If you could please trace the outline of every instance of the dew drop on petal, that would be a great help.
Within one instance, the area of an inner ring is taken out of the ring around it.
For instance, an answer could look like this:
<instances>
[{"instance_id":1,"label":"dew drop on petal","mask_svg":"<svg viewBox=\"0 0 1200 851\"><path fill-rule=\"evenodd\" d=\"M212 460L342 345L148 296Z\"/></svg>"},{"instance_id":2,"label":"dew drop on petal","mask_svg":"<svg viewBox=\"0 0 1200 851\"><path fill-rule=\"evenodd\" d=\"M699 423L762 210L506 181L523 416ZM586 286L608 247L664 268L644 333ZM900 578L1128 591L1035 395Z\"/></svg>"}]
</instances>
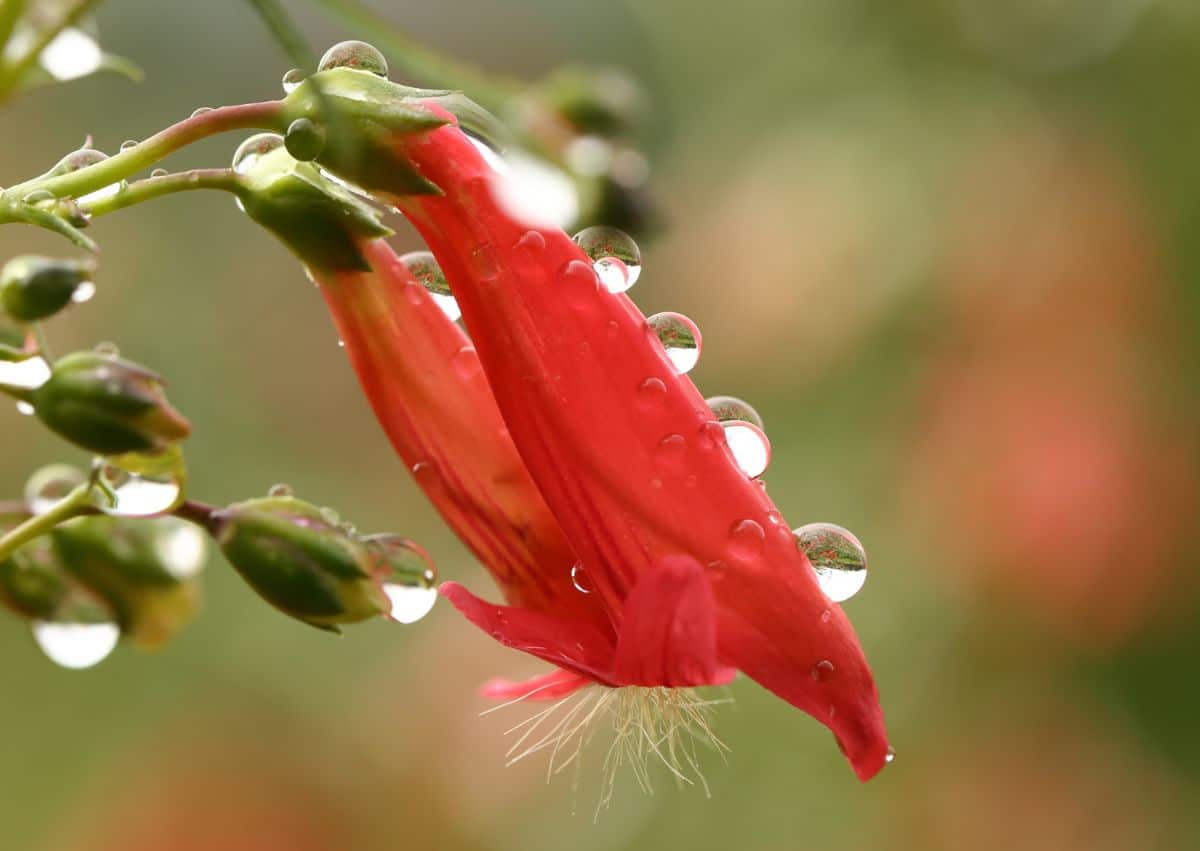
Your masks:
<instances>
[{"instance_id":1,"label":"dew drop on petal","mask_svg":"<svg viewBox=\"0 0 1200 851\"><path fill-rule=\"evenodd\" d=\"M642 259L640 249L632 237L618 229L606 226L594 226L582 230L574 236L574 240L595 265L598 273L610 292L623 292L633 286L640 276Z\"/></svg>"},{"instance_id":2,"label":"dew drop on petal","mask_svg":"<svg viewBox=\"0 0 1200 851\"><path fill-rule=\"evenodd\" d=\"M454 355L452 360L453 366L459 376L467 381L480 373L482 368L476 349L469 345L463 347Z\"/></svg>"},{"instance_id":3,"label":"dew drop on petal","mask_svg":"<svg viewBox=\"0 0 1200 851\"><path fill-rule=\"evenodd\" d=\"M388 77L388 68L386 59L378 49L365 42L354 40L347 40L330 47L319 61L318 72L339 68L347 68L371 73L381 77ZM285 86L287 81L285 76Z\"/></svg>"},{"instance_id":4,"label":"dew drop on petal","mask_svg":"<svg viewBox=\"0 0 1200 851\"><path fill-rule=\"evenodd\" d=\"M709 407L717 421L724 422L737 420L751 423L761 429L765 427L762 418L754 408L743 400L730 396L715 396L706 399L706 403Z\"/></svg>"},{"instance_id":5,"label":"dew drop on petal","mask_svg":"<svg viewBox=\"0 0 1200 851\"><path fill-rule=\"evenodd\" d=\"M32 627L34 638L45 655L59 666L70 669L84 669L94 666L106 658L115 647L120 636L119 627L114 623L59 623L43 621L34 621Z\"/></svg>"},{"instance_id":6,"label":"dew drop on petal","mask_svg":"<svg viewBox=\"0 0 1200 851\"><path fill-rule=\"evenodd\" d=\"M597 275L594 269L591 265L579 260L570 260L558 271L558 282L563 289L566 300L573 306L577 308L586 307L593 303L594 298L599 289L599 283Z\"/></svg>"},{"instance_id":7,"label":"dew drop on petal","mask_svg":"<svg viewBox=\"0 0 1200 851\"><path fill-rule=\"evenodd\" d=\"M761 525L752 519L745 519L736 523L730 531L728 550L730 558L743 561L752 559L761 553L765 539L765 533Z\"/></svg>"},{"instance_id":8,"label":"dew drop on petal","mask_svg":"<svg viewBox=\"0 0 1200 851\"><path fill-rule=\"evenodd\" d=\"M0 361L0 384L8 387L26 390L34 390L42 386L51 376L52 371L46 360L38 355L17 361Z\"/></svg>"},{"instance_id":9,"label":"dew drop on petal","mask_svg":"<svg viewBox=\"0 0 1200 851\"><path fill-rule=\"evenodd\" d=\"M244 140L237 148L232 159L232 169L239 174L245 174L251 171L263 156L283 146L285 141L282 136L276 133L258 133Z\"/></svg>"},{"instance_id":10,"label":"dew drop on petal","mask_svg":"<svg viewBox=\"0 0 1200 851\"><path fill-rule=\"evenodd\" d=\"M640 404L647 406L658 406L666 397L666 385L661 379L653 376L645 379L640 383L637 389L637 399Z\"/></svg>"},{"instance_id":11,"label":"dew drop on petal","mask_svg":"<svg viewBox=\"0 0 1200 851\"><path fill-rule=\"evenodd\" d=\"M288 94L295 90L303 80L305 76L304 72L297 68L289 69L283 76L281 82L284 93Z\"/></svg>"},{"instance_id":12,"label":"dew drop on petal","mask_svg":"<svg viewBox=\"0 0 1200 851\"><path fill-rule=\"evenodd\" d=\"M100 470L99 479L112 493L112 505L102 506L103 511L109 515L132 517L147 517L164 513L172 509L179 501L182 491L182 481L178 472L171 471L160 474L138 473L127 470L113 463L105 463Z\"/></svg>"},{"instance_id":13,"label":"dew drop on petal","mask_svg":"<svg viewBox=\"0 0 1200 851\"><path fill-rule=\"evenodd\" d=\"M427 251L418 251L408 253L400 257L400 262L404 264L430 295L433 301L451 321L457 321L461 316L461 311L452 293L447 280L433 254Z\"/></svg>"},{"instance_id":14,"label":"dew drop on petal","mask_svg":"<svg viewBox=\"0 0 1200 851\"><path fill-rule=\"evenodd\" d=\"M82 304L91 300L94 296L96 292L96 285L90 281L82 281L77 286L71 296L71 302L78 304Z\"/></svg>"},{"instance_id":15,"label":"dew drop on petal","mask_svg":"<svg viewBox=\"0 0 1200 851\"><path fill-rule=\"evenodd\" d=\"M378 577L384 591L391 603L390 617L399 623L410 624L420 620L431 611L437 599L436 578L436 568L427 553L413 541L397 534L384 534L366 537L364 541L380 561L380 572Z\"/></svg>"},{"instance_id":16,"label":"dew drop on petal","mask_svg":"<svg viewBox=\"0 0 1200 851\"><path fill-rule=\"evenodd\" d=\"M594 588L588 575L582 565L577 563L571 569L570 574L572 583L577 590L584 594L589 594L593 592Z\"/></svg>"},{"instance_id":17,"label":"dew drop on petal","mask_svg":"<svg viewBox=\"0 0 1200 851\"><path fill-rule=\"evenodd\" d=\"M671 433L663 437L656 448L656 458L663 464L674 467L681 465L685 457L687 442L683 434Z\"/></svg>"},{"instance_id":18,"label":"dew drop on petal","mask_svg":"<svg viewBox=\"0 0 1200 851\"><path fill-rule=\"evenodd\" d=\"M841 602L850 599L863 587L867 577L867 558L864 549L858 539L846 529L831 523L811 523L793 530L798 547L804 552L810 563L822 592L833 602Z\"/></svg>"},{"instance_id":19,"label":"dew drop on petal","mask_svg":"<svg viewBox=\"0 0 1200 851\"><path fill-rule=\"evenodd\" d=\"M206 564L208 555L208 539L204 532L189 522L173 517L165 517L152 521L156 526L153 542L154 551L168 572L175 578L181 581L188 579L198 574Z\"/></svg>"},{"instance_id":20,"label":"dew drop on petal","mask_svg":"<svg viewBox=\"0 0 1200 851\"><path fill-rule=\"evenodd\" d=\"M822 682L827 680L833 675L835 668L832 662L823 659L815 663L811 669L811 675L813 679Z\"/></svg>"},{"instance_id":21,"label":"dew drop on petal","mask_svg":"<svg viewBox=\"0 0 1200 851\"><path fill-rule=\"evenodd\" d=\"M699 329L694 322L682 314L671 312L663 312L650 317L647 321L650 328L660 342L673 365L680 374L686 374L696 365L700 357L702 341Z\"/></svg>"},{"instance_id":22,"label":"dew drop on petal","mask_svg":"<svg viewBox=\"0 0 1200 851\"><path fill-rule=\"evenodd\" d=\"M761 429L753 423L736 420L731 420L721 423L727 443L735 461L742 472L751 478L757 478L765 472L769 464L771 452L769 441Z\"/></svg>"}]
</instances>

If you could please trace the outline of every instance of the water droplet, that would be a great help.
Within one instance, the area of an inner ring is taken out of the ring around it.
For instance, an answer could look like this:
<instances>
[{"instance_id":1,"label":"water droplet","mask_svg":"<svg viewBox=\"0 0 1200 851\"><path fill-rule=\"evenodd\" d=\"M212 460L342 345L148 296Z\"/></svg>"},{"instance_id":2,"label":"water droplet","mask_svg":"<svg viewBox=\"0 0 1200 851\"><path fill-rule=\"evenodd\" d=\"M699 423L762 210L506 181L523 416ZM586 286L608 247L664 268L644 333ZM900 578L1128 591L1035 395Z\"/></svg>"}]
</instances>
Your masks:
<instances>
[{"instance_id":1,"label":"water droplet","mask_svg":"<svg viewBox=\"0 0 1200 851\"><path fill-rule=\"evenodd\" d=\"M128 150L134 147L138 144L138 140L134 140L126 140L121 143L118 149L123 152Z\"/></svg>"},{"instance_id":2,"label":"water droplet","mask_svg":"<svg viewBox=\"0 0 1200 851\"><path fill-rule=\"evenodd\" d=\"M380 561L379 580L392 605L390 617L401 624L415 623L429 613L437 600L436 569L427 553L413 541L394 534L373 535L364 540Z\"/></svg>"},{"instance_id":3,"label":"water droplet","mask_svg":"<svg viewBox=\"0 0 1200 851\"><path fill-rule=\"evenodd\" d=\"M820 660L813 665L811 669L811 674L813 679L819 681L826 681L832 676L835 670L833 663L828 660Z\"/></svg>"},{"instance_id":4,"label":"water droplet","mask_svg":"<svg viewBox=\"0 0 1200 851\"><path fill-rule=\"evenodd\" d=\"M103 54L95 39L81 29L74 27L66 27L53 38L39 54L39 62L48 73L59 81L66 81L86 76L98 70L103 63Z\"/></svg>"},{"instance_id":5,"label":"water droplet","mask_svg":"<svg viewBox=\"0 0 1200 851\"><path fill-rule=\"evenodd\" d=\"M574 240L595 265L598 275L610 292L625 292L637 282L641 271L641 252L633 238L618 229L606 226L593 226L577 233Z\"/></svg>"},{"instance_id":6,"label":"water droplet","mask_svg":"<svg viewBox=\"0 0 1200 851\"><path fill-rule=\"evenodd\" d=\"M84 669L94 666L106 658L116 646L121 632L115 623L58 623L43 621L35 621L32 626L34 638L43 652L49 659L62 667L70 669Z\"/></svg>"},{"instance_id":7,"label":"water droplet","mask_svg":"<svg viewBox=\"0 0 1200 851\"><path fill-rule=\"evenodd\" d=\"M666 397L666 385L660 378L654 377L648 377L640 383L637 390L639 402L650 405L659 405Z\"/></svg>"},{"instance_id":8,"label":"water droplet","mask_svg":"<svg viewBox=\"0 0 1200 851\"><path fill-rule=\"evenodd\" d=\"M582 565L577 563L571 569L570 574L572 583L577 590L584 594L589 594L593 592L594 588L588 575Z\"/></svg>"},{"instance_id":9,"label":"water droplet","mask_svg":"<svg viewBox=\"0 0 1200 851\"><path fill-rule=\"evenodd\" d=\"M46 360L38 355L17 361L0 361L0 384L12 388L31 390L37 389L51 377L52 370Z\"/></svg>"},{"instance_id":10,"label":"water droplet","mask_svg":"<svg viewBox=\"0 0 1200 851\"><path fill-rule=\"evenodd\" d=\"M461 312L451 290L447 280L433 254L427 251L418 251L405 254L399 258L401 263L406 266L416 279L425 289L450 321L456 321L461 317Z\"/></svg>"},{"instance_id":11,"label":"water droplet","mask_svg":"<svg viewBox=\"0 0 1200 851\"><path fill-rule=\"evenodd\" d=\"M159 178L167 176L169 173L167 169L163 168L154 168L150 173L150 178Z\"/></svg>"},{"instance_id":12,"label":"water droplet","mask_svg":"<svg viewBox=\"0 0 1200 851\"><path fill-rule=\"evenodd\" d=\"M702 342L699 329L694 322L682 314L671 312L663 312L650 317L647 321L649 327L660 342L676 370L681 374L687 374L696 364L700 356Z\"/></svg>"},{"instance_id":13,"label":"water droplet","mask_svg":"<svg viewBox=\"0 0 1200 851\"><path fill-rule=\"evenodd\" d=\"M717 421L724 422L737 420L751 423L760 429L764 428L763 420L756 410L743 400L730 396L715 396L706 399L706 403L709 407Z\"/></svg>"},{"instance_id":14,"label":"water droplet","mask_svg":"<svg viewBox=\"0 0 1200 851\"><path fill-rule=\"evenodd\" d=\"M499 273L499 264L494 247L490 244L484 242L473 249L470 260L476 275L483 281L489 281L495 279Z\"/></svg>"},{"instance_id":15,"label":"water droplet","mask_svg":"<svg viewBox=\"0 0 1200 851\"><path fill-rule=\"evenodd\" d=\"M599 290L599 281L595 269L589 264L579 260L570 260L558 271L558 281L563 290L565 298L573 307L582 308L592 304L595 296Z\"/></svg>"},{"instance_id":16,"label":"water droplet","mask_svg":"<svg viewBox=\"0 0 1200 851\"><path fill-rule=\"evenodd\" d=\"M344 349L346 345L345 341L344 340L339 338L337 341L337 346L340 348Z\"/></svg>"},{"instance_id":17,"label":"water droplet","mask_svg":"<svg viewBox=\"0 0 1200 851\"><path fill-rule=\"evenodd\" d=\"M453 357L453 365L457 373L464 379L470 379L481 373L481 364L476 349L469 345L460 349Z\"/></svg>"},{"instance_id":18,"label":"water droplet","mask_svg":"<svg viewBox=\"0 0 1200 851\"><path fill-rule=\"evenodd\" d=\"M545 249L546 245L544 236L536 230L529 230L524 233L514 246L514 251L520 259L537 259Z\"/></svg>"},{"instance_id":19,"label":"water droplet","mask_svg":"<svg viewBox=\"0 0 1200 851\"><path fill-rule=\"evenodd\" d=\"M27 416L33 416L37 411L31 403L24 401L18 401L15 406L18 413Z\"/></svg>"},{"instance_id":20,"label":"water droplet","mask_svg":"<svg viewBox=\"0 0 1200 851\"><path fill-rule=\"evenodd\" d=\"M283 137L275 133L259 133L248 138L240 144L236 150L232 159L232 167L237 174L245 174L252 170L263 156L281 147L284 143Z\"/></svg>"},{"instance_id":21,"label":"water droplet","mask_svg":"<svg viewBox=\"0 0 1200 851\"><path fill-rule=\"evenodd\" d=\"M820 617L821 623L825 624L829 623L832 618L832 611L826 608L822 613Z\"/></svg>"},{"instance_id":22,"label":"water droplet","mask_svg":"<svg viewBox=\"0 0 1200 851\"><path fill-rule=\"evenodd\" d=\"M293 487L285 483L277 483L268 488L268 496L274 498L286 498L295 496Z\"/></svg>"},{"instance_id":23,"label":"water droplet","mask_svg":"<svg viewBox=\"0 0 1200 851\"><path fill-rule=\"evenodd\" d=\"M289 69L283 76L281 82L284 93L289 94L297 88L304 79L305 75L303 71L297 68Z\"/></svg>"},{"instance_id":24,"label":"water droplet","mask_svg":"<svg viewBox=\"0 0 1200 851\"><path fill-rule=\"evenodd\" d=\"M318 65L318 72L339 68L348 68L371 73L381 77L388 77L388 68L386 59L378 49L365 42L354 40L347 40L334 45L322 56Z\"/></svg>"},{"instance_id":25,"label":"water droplet","mask_svg":"<svg viewBox=\"0 0 1200 851\"><path fill-rule=\"evenodd\" d=\"M105 341L96 344L93 348L93 353L109 358L118 358L120 354L118 346L114 343L110 341Z\"/></svg>"},{"instance_id":26,"label":"water droplet","mask_svg":"<svg viewBox=\"0 0 1200 851\"><path fill-rule=\"evenodd\" d=\"M765 539L765 533L761 525L752 519L743 519L735 524L731 530L728 549L729 555L732 559L744 561L752 559L761 553Z\"/></svg>"},{"instance_id":27,"label":"water droplet","mask_svg":"<svg viewBox=\"0 0 1200 851\"><path fill-rule=\"evenodd\" d=\"M25 501L33 514L38 515L46 513L78 486L86 482L86 476L79 470L66 464L53 464L38 470L27 482L24 492Z\"/></svg>"},{"instance_id":28,"label":"water droplet","mask_svg":"<svg viewBox=\"0 0 1200 851\"><path fill-rule=\"evenodd\" d=\"M885 764L890 764L895 761L896 755L894 748L889 745L886 752L885 757Z\"/></svg>"},{"instance_id":29,"label":"water droplet","mask_svg":"<svg viewBox=\"0 0 1200 851\"><path fill-rule=\"evenodd\" d=\"M112 493L112 504L101 506L104 512L111 515L131 517L144 517L162 514L172 509L179 501L182 491L182 481L178 472L168 471L160 473L134 472L112 463L106 463L101 467L99 479Z\"/></svg>"},{"instance_id":30,"label":"water droplet","mask_svg":"<svg viewBox=\"0 0 1200 851\"><path fill-rule=\"evenodd\" d=\"M315 160L324 150L326 142L326 132L323 126L306 117L302 117L294 120L287 128L285 135L285 145L290 155L298 161L306 162Z\"/></svg>"},{"instance_id":31,"label":"water droplet","mask_svg":"<svg viewBox=\"0 0 1200 851\"><path fill-rule=\"evenodd\" d=\"M831 523L811 523L793 530L797 545L806 555L813 569L822 592L833 602L841 602L850 599L863 587L867 577L867 560L864 548L855 536L846 529Z\"/></svg>"},{"instance_id":32,"label":"water droplet","mask_svg":"<svg viewBox=\"0 0 1200 851\"><path fill-rule=\"evenodd\" d=\"M190 115L191 118L195 118L206 113L214 111L212 107L202 106L195 109Z\"/></svg>"},{"instance_id":33,"label":"water droplet","mask_svg":"<svg viewBox=\"0 0 1200 851\"><path fill-rule=\"evenodd\" d=\"M108 155L100 151L90 148L83 148L70 153L60 162L59 167L65 173L71 173L108 159Z\"/></svg>"},{"instance_id":34,"label":"water droplet","mask_svg":"<svg viewBox=\"0 0 1200 851\"><path fill-rule=\"evenodd\" d=\"M329 525L334 526L339 526L341 523L341 517L339 512L330 507L326 506L319 509L322 516Z\"/></svg>"},{"instance_id":35,"label":"water droplet","mask_svg":"<svg viewBox=\"0 0 1200 851\"><path fill-rule=\"evenodd\" d=\"M682 434L672 433L663 437L659 443L656 452L656 456L659 461L670 466L677 466L681 465L685 457L687 445L686 439Z\"/></svg>"},{"instance_id":36,"label":"water droplet","mask_svg":"<svg viewBox=\"0 0 1200 851\"><path fill-rule=\"evenodd\" d=\"M154 551L168 572L175 578L181 581L186 580L198 574L206 564L208 553L208 538L200 529L188 522L174 517L164 517L151 522L158 524L153 539Z\"/></svg>"},{"instance_id":37,"label":"water droplet","mask_svg":"<svg viewBox=\"0 0 1200 851\"><path fill-rule=\"evenodd\" d=\"M770 445L766 436L758 427L751 423L733 420L719 424L723 429L725 438L736 464L749 478L758 478L766 471L770 460Z\"/></svg>"},{"instance_id":38,"label":"water droplet","mask_svg":"<svg viewBox=\"0 0 1200 851\"><path fill-rule=\"evenodd\" d=\"M78 304L82 304L91 300L94 296L96 292L96 287L94 283L90 281L82 281L76 287L71 297L72 302Z\"/></svg>"}]
</instances>

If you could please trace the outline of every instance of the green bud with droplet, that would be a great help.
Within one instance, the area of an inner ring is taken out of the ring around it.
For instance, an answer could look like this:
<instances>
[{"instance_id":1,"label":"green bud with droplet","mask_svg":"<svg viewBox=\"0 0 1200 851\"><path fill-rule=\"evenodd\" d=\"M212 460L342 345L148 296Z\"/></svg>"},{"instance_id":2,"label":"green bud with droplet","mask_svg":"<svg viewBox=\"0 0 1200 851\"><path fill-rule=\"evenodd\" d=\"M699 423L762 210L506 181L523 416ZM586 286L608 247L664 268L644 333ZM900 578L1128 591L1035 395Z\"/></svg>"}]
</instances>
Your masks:
<instances>
[{"instance_id":1,"label":"green bud with droplet","mask_svg":"<svg viewBox=\"0 0 1200 851\"><path fill-rule=\"evenodd\" d=\"M96 267L92 261L55 258L26 255L11 259L0 271L0 305L9 316L20 321L29 322L44 319L53 315L68 305L79 286L93 276Z\"/></svg>"},{"instance_id":2,"label":"green bud with droplet","mask_svg":"<svg viewBox=\"0 0 1200 851\"><path fill-rule=\"evenodd\" d=\"M393 232L383 224L377 210L366 201L324 176L314 164L296 161L283 147L278 146L255 155L242 173L245 188L240 197L243 209L254 221L271 231L310 267L328 271L351 270L367 271L371 268L360 248L364 241L389 235Z\"/></svg>"},{"instance_id":3,"label":"green bud with droplet","mask_svg":"<svg viewBox=\"0 0 1200 851\"><path fill-rule=\"evenodd\" d=\"M402 195L438 193L438 189L421 175L397 148L396 142L399 137L427 132L445 124L446 120L421 103L421 99L445 96L450 92L414 89L394 83L379 75L347 66L334 66L305 78L284 98L283 119L288 127L300 119L308 119L327 130L327 139L319 157L320 164L344 179L370 190Z\"/></svg>"},{"instance_id":4,"label":"green bud with droplet","mask_svg":"<svg viewBox=\"0 0 1200 851\"><path fill-rule=\"evenodd\" d=\"M289 125L284 137L287 150L292 157L299 161L311 161L316 159L324 149L326 140L325 128L308 118L298 118Z\"/></svg>"},{"instance_id":5,"label":"green bud with droplet","mask_svg":"<svg viewBox=\"0 0 1200 851\"><path fill-rule=\"evenodd\" d=\"M368 546L327 518L320 508L296 498L287 496L254 499L238 503L211 515L210 528L226 558L263 599L289 616L324 630L339 631L337 625L357 622L390 612L391 604L375 576L376 562Z\"/></svg>"},{"instance_id":6,"label":"green bud with droplet","mask_svg":"<svg viewBox=\"0 0 1200 851\"><path fill-rule=\"evenodd\" d=\"M206 536L185 521L172 517L134 520L107 516L92 516L73 520L56 527L50 534L58 559L68 573L106 602L122 632L142 648L160 647L192 620L200 605L200 585L193 577L203 564ZM181 557L177 536L188 536L188 548L198 548L198 563L196 550Z\"/></svg>"},{"instance_id":7,"label":"green bud with droplet","mask_svg":"<svg viewBox=\"0 0 1200 851\"><path fill-rule=\"evenodd\" d=\"M165 383L160 376L135 363L93 352L75 352L55 363L50 379L27 395L41 421L61 436L87 450L102 455L114 455L137 451L158 451L190 434L190 424L167 400L164 394Z\"/></svg>"}]
</instances>

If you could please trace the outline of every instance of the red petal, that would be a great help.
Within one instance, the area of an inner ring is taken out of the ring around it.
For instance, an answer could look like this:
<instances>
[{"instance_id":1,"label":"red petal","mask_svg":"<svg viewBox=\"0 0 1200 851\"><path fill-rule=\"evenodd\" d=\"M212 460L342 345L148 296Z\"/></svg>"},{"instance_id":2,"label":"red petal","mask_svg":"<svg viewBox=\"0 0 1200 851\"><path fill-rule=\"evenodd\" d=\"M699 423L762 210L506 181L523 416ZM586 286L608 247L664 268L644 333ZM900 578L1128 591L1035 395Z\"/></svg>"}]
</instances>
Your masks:
<instances>
[{"instance_id":1,"label":"red petal","mask_svg":"<svg viewBox=\"0 0 1200 851\"><path fill-rule=\"evenodd\" d=\"M496 579L508 602L579 618L601 626L608 621L598 602L580 594L569 580L574 557L556 521L539 494L510 440L468 337L448 319L384 240L375 240L361 246L373 269L371 273L346 273L321 277L321 289L353 366L382 426L423 490L459 537L471 548Z\"/></svg>"},{"instance_id":2,"label":"red petal","mask_svg":"<svg viewBox=\"0 0 1200 851\"><path fill-rule=\"evenodd\" d=\"M566 670L602 684L613 685L607 673L611 667L614 648L610 639L599 629L580 619L556 616L521 608L494 605L479 598L457 583L444 582L439 591L469 620L502 644L529 653Z\"/></svg>"},{"instance_id":3,"label":"red petal","mask_svg":"<svg viewBox=\"0 0 1200 851\"><path fill-rule=\"evenodd\" d=\"M594 680L582 677L572 672L561 669L557 669L521 682L500 678L490 680L482 686L481 693L484 697L501 700L531 700L535 701L556 700L566 696L583 687L593 684Z\"/></svg>"},{"instance_id":4,"label":"red petal","mask_svg":"<svg viewBox=\"0 0 1200 851\"><path fill-rule=\"evenodd\" d=\"M446 194L396 199L427 240L447 275L476 344L495 397L520 453L601 598L615 612L640 576L662 556L685 551L716 574L722 660L739 667L836 730L860 776L871 776L882 766L887 745L874 685L851 627L840 614L822 628L819 615L829 606L764 488L738 470L725 443L723 431L688 378L677 374L630 299L601 291L588 258L565 234L516 221L494 196L491 171L458 128L448 126L403 143L414 164ZM812 666L823 659L847 675L845 686L834 689L812 678ZM780 614L802 617L785 629ZM830 695L836 708L834 719L827 713Z\"/></svg>"},{"instance_id":5,"label":"red petal","mask_svg":"<svg viewBox=\"0 0 1200 851\"><path fill-rule=\"evenodd\" d=\"M717 657L716 611L711 587L701 565L688 555L667 556L640 578L625 603L613 674L613 679L624 685L657 686L696 686L728 682L733 672L720 666Z\"/></svg>"}]
</instances>

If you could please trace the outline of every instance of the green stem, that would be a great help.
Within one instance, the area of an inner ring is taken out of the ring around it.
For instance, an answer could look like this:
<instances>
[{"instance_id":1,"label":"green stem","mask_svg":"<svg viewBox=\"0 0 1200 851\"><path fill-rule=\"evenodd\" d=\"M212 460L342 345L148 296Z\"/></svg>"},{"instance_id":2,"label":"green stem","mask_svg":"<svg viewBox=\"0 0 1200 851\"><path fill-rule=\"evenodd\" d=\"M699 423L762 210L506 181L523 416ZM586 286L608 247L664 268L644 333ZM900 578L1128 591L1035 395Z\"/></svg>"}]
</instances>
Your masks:
<instances>
[{"instance_id":1,"label":"green stem","mask_svg":"<svg viewBox=\"0 0 1200 851\"><path fill-rule=\"evenodd\" d=\"M38 347L38 353L49 365L53 366L54 360L43 322L34 322L32 325L32 332Z\"/></svg>"},{"instance_id":2,"label":"green stem","mask_svg":"<svg viewBox=\"0 0 1200 851\"><path fill-rule=\"evenodd\" d=\"M312 0L326 13L352 31L364 34L368 41L384 50L398 71L415 77L428 85L461 90L490 111L501 112L511 96L522 88L520 82L509 78L500 78L446 57L423 46L403 31L394 23L357 0Z\"/></svg>"},{"instance_id":3,"label":"green stem","mask_svg":"<svg viewBox=\"0 0 1200 851\"><path fill-rule=\"evenodd\" d=\"M28 0L0 0L0 55L3 55L3 51L12 36L16 26L28 4Z\"/></svg>"},{"instance_id":4,"label":"green stem","mask_svg":"<svg viewBox=\"0 0 1200 851\"><path fill-rule=\"evenodd\" d=\"M58 197L79 197L117 182L154 165L169 154L205 137L226 131L242 129L274 129L282 132L281 119L282 100L214 108L186 119L107 159L73 172L52 177L35 178L10 188L3 194L18 198L24 197L34 190L43 189Z\"/></svg>"},{"instance_id":5,"label":"green stem","mask_svg":"<svg viewBox=\"0 0 1200 851\"><path fill-rule=\"evenodd\" d=\"M5 98L20 81L32 65L36 63L43 50L65 29L72 26L93 7L98 4L99 0L77 0L73 4L69 5L54 24L38 32L28 50L14 61L5 65L0 74L0 99Z\"/></svg>"},{"instance_id":6,"label":"green stem","mask_svg":"<svg viewBox=\"0 0 1200 851\"><path fill-rule=\"evenodd\" d=\"M224 190L241 196L248 191L241 176L231 169L198 169L139 180L129 184L116 194L82 207L85 212L92 216L100 216L159 197L189 190L208 189Z\"/></svg>"},{"instance_id":7,"label":"green stem","mask_svg":"<svg viewBox=\"0 0 1200 851\"><path fill-rule=\"evenodd\" d=\"M0 561L5 559L22 546L30 541L47 533L63 522L93 512L93 507L90 501L91 483L87 482L78 486L46 512L33 516L0 537Z\"/></svg>"},{"instance_id":8,"label":"green stem","mask_svg":"<svg viewBox=\"0 0 1200 851\"><path fill-rule=\"evenodd\" d=\"M16 194L10 200L6 192L0 196L0 224L15 222L22 222L48 229L66 237L79 247L95 254L98 250L96 243L68 222L57 215L33 205L21 202Z\"/></svg>"}]
</instances>

